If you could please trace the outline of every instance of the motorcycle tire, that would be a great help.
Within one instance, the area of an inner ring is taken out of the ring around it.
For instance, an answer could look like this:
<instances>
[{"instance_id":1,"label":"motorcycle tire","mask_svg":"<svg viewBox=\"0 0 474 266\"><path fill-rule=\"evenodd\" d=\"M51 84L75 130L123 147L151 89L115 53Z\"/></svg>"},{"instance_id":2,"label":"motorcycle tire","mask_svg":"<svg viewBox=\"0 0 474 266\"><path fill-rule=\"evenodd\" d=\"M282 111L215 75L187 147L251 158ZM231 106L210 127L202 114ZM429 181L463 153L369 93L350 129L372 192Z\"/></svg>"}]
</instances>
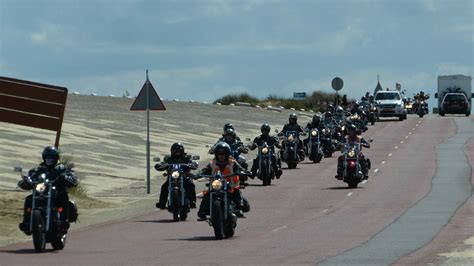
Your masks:
<instances>
[{"instance_id":1,"label":"motorcycle tire","mask_svg":"<svg viewBox=\"0 0 474 266\"><path fill-rule=\"evenodd\" d=\"M45 220L43 216L43 212L40 210L34 210L33 214L32 233L33 242L35 251L39 253L44 252L46 244L46 234L44 231L46 225L45 224Z\"/></svg>"},{"instance_id":2,"label":"motorcycle tire","mask_svg":"<svg viewBox=\"0 0 474 266\"><path fill-rule=\"evenodd\" d=\"M288 169L296 169L297 163L293 162L288 162L287 165L288 165Z\"/></svg>"},{"instance_id":3,"label":"motorcycle tire","mask_svg":"<svg viewBox=\"0 0 474 266\"><path fill-rule=\"evenodd\" d=\"M213 202L211 218L212 220L212 227L213 225L214 232L216 239L220 240L224 238L225 234L224 233L224 217L222 208L222 204L220 200L217 200Z\"/></svg>"},{"instance_id":4,"label":"motorcycle tire","mask_svg":"<svg viewBox=\"0 0 474 266\"><path fill-rule=\"evenodd\" d=\"M375 119L370 122L371 125L375 125Z\"/></svg>"},{"instance_id":5,"label":"motorcycle tire","mask_svg":"<svg viewBox=\"0 0 474 266\"><path fill-rule=\"evenodd\" d=\"M351 188L357 188L359 182L355 181L350 181L352 182L348 182L348 187Z\"/></svg>"},{"instance_id":6,"label":"motorcycle tire","mask_svg":"<svg viewBox=\"0 0 474 266\"><path fill-rule=\"evenodd\" d=\"M172 194L172 199L174 204L172 205L179 205L177 206L171 206L171 208L173 211L173 221L177 222L180 221L180 217L179 204L180 200L179 191L174 190Z\"/></svg>"},{"instance_id":7,"label":"motorcycle tire","mask_svg":"<svg viewBox=\"0 0 474 266\"><path fill-rule=\"evenodd\" d=\"M180 217L180 221L184 221L187 219L187 215L188 211L185 209L183 209L180 214L179 219Z\"/></svg>"},{"instance_id":8,"label":"motorcycle tire","mask_svg":"<svg viewBox=\"0 0 474 266\"><path fill-rule=\"evenodd\" d=\"M316 156L313 160L313 163L320 163L322 159L323 155L319 154L317 155Z\"/></svg>"},{"instance_id":9,"label":"motorcycle tire","mask_svg":"<svg viewBox=\"0 0 474 266\"><path fill-rule=\"evenodd\" d=\"M230 238L234 236L235 232L235 228L233 222L231 221L226 221L225 227L224 230L224 234L226 238Z\"/></svg>"},{"instance_id":10,"label":"motorcycle tire","mask_svg":"<svg viewBox=\"0 0 474 266\"><path fill-rule=\"evenodd\" d=\"M67 235L68 234L65 234L57 236L51 241L51 244L54 250L60 250L64 249L66 243Z\"/></svg>"}]
</instances>

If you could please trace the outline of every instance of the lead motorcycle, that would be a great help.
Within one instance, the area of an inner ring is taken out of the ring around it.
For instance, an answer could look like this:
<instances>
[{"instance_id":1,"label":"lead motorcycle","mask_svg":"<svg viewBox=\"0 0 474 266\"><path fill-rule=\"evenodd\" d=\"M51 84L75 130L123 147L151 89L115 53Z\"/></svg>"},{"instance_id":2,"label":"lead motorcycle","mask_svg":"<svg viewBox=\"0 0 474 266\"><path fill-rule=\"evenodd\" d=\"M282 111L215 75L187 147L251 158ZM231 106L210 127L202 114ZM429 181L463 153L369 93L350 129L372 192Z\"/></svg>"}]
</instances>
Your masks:
<instances>
[{"instance_id":1,"label":"lead motorcycle","mask_svg":"<svg viewBox=\"0 0 474 266\"><path fill-rule=\"evenodd\" d=\"M342 149L343 153L343 170L342 181L348 184L348 188L356 188L361 181L363 180L364 176L360 162L360 158L362 154L361 149L361 143L354 143L352 144L344 144ZM368 164L367 169L370 169L370 164ZM370 139L369 142L373 142Z\"/></svg>"},{"instance_id":2,"label":"lead motorcycle","mask_svg":"<svg viewBox=\"0 0 474 266\"><path fill-rule=\"evenodd\" d=\"M185 174L188 168L195 169L198 167L198 163L194 162L193 164L162 164L159 166L167 171L163 175L168 178L168 193L167 208L169 212L173 214L173 220L176 222L181 221L185 221L190 210L190 200L188 199L185 187L185 183L187 178ZM199 156L193 156L191 160L199 160ZM159 162L161 158L158 157L154 158L154 162Z\"/></svg>"},{"instance_id":3,"label":"lead motorcycle","mask_svg":"<svg viewBox=\"0 0 474 266\"><path fill-rule=\"evenodd\" d=\"M312 129L310 130L309 131L309 135L306 149L308 158L315 163L319 163L322 159L324 155L320 139L320 134L318 130L319 129Z\"/></svg>"},{"instance_id":4,"label":"lead motorcycle","mask_svg":"<svg viewBox=\"0 0 474 266\"><path fill-rule=\"evenodd\" d=\"M207 185L209 190L204 193L209 193L209 213L211 214L205 217L209 225L213 227L216 239L220 239L233 237L235 233L235 229L237 225L237 217L234 213L236 209L234 201L229 197L233 189L229 181L227 181L226 177L234 178L234 183L239 182L238 178L235 174L229 175L222 175L219 170L215 175L197 175L194 179L205 178L209 180ZM238 191L234 192L238 194Z\"/></svg>"},{"instance_id":5,"label":"lead motorcycle","mask_svg":"<svg viewBox=\"0 0 474 266\"><path fill-rule=\"evenodd\" d=\"M333 131L331 127L325 127L322 131L321 133L322 135L320 139L322 146L324 157L332 157L332 155L335 150L335 148L333 144Z\"/></svg>"},{"instance_id":6,"label":"lead motorcycle","mask_svg":"<svg viewBox=\"0 0 474 266\"><path fill-rule=\"evenodd\" d=\"M30 232L32 232L33 245L36 252L44 252L47 243L50 243L54 250L63 250L66 244L67 233L69 228L62 223L60 218L61 212L67 211L62 207L56 206L55 202L57 191L54 184L59 176L52 173L42 173L39 177L33 178L33 175L28 176L24 176L21 167L15 167L13 171L20 173L22 178L33 187L32 192L32 204L31 209L26 210L30 212ZM75 222L77 219L77 208L74 202L69 201L65 207L69 209L67 213L70 214L68 218L69 222ZM67 166L70 171L75 165L71 164Z\"/></svg>"}]
</instances>

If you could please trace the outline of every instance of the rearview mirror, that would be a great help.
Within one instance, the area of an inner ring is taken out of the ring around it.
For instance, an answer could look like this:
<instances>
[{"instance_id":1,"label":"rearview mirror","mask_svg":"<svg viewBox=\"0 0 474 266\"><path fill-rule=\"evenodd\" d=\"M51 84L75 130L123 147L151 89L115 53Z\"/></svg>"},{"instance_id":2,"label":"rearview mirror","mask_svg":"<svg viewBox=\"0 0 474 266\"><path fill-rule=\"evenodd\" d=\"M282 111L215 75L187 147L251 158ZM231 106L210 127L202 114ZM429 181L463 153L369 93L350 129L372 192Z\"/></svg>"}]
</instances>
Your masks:
<instances>
[{"instance_id":1,"label":"rearview mirror","mask_svg":"<svg viewBox=\"0 0 474 266\"><path fill-rule=\"evenodd\" d=\"M438 98L438 93L435 93L435 96L433 97Z\"/></svg>"},{"instance_id":2,"label":"rearview mirror","mask_svg":"<svg viewBox=\"0 0 474 266\"><path fill-rule=\"evenodd\" d=\"M275 133L277 133L278 135L279 131L278 129L277 129L275 129Z\"/></svg>"},{"instance_id":3,"label":"rearview mirror","mask_svg":"<svg viewBox=\"0 0 474 266\"><path fill-rule=\"evenodd\" d=\"M20 173L22 172L22 167L20 166L16 166L16 168L15 166L13 170L15 171L13 172Z\"/></svg>"},{"instance_id":4,"label":"rearview mirror","mask_svg":"<svg viewBox=\"0 0 474 266\"><path fill-rule=\"evenodd\" d=\"M375 140L371 138L370 140L369 138L369 143L371 143Z\"/></svg>"},{"instance_id":5,"label":"rearview mirror","mask_svg":"<svg viewBox=\"0 0 474 266\"><path fill-rule=\"evenodd\" d=\"M157 156L153 158L153 161L156 162L160 162L161 160L162 159L158 156Z\"/></svg>"},{"instance_id":6,"label":"rearview mirror","mask_svg":"<svg viewBox=\"0 0 474 266\"><path fill-rule=\"evenodd\" d=\"M193 157L192 155L192 160L200 160L200 156L198 155L194 155Z\"/></svg>"}]
</instances>

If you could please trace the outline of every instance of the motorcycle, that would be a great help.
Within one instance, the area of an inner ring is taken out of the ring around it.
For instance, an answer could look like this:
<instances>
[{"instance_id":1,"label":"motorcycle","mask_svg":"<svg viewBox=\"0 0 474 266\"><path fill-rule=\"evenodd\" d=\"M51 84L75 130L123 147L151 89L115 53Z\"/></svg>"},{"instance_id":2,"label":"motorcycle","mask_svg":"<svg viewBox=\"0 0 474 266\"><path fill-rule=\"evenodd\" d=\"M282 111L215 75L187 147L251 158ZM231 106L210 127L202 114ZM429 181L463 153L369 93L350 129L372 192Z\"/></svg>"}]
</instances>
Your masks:
<instances>
[{"instance_id":1,"label":"motorcycle","mask_svg":"<svg viewBox=\"0 0 474 266\"><path fill-rule=\"evenodd\" d=\"M309 159L313 161L313 163L319 163L322 159L324 155L323 151L321 147L320 136L319 131L316 129L311 129L309 133L309 134L306 151L307 151L307 155Z\"/></svg>"},{"instance_id":2,"label":"motorcycle","mask_svg":"<svg viewBox=\"0 0 474 266\"><path fill-rule=\"evenodd\" d=\"M347 144L344 144L343 151L343 173L342 180L347 183L349 188L356 188L361 181L363 180L364 176L360 162L361 152L361 143L355 143L351 145ZM367 169L370 169L370 165L368 162ZM372 142L372 139L368 142Z\"/></svg>"},{"instance_id":3,"label":"motorcycle","mask_svg":"<svg viewBox=\"0 0 474 266\"><path fill-rule=\"evenodd\" d=\"M373 126L378 119L378 113L377 108L374 104L370 104L369 106L368 115L368 120L372 126Z\"/></svg>"},{"instance_id":4,"label":"motorcycle","mask_svg":"<svg viewBox=\"0 0 474 266\"><path fill-rule=\"evenodd\" d=\"M257 176L261 181L262 179L262 185L265 186L270 185L275 176L274 168L272 164L273 150L274 145L269 146L265 141L263 145L258 147L259 169L258 167Z\"/></svg>"},{"instance_id":5,"label":"motorcycle","mask_svg":"<svg viewBox=\"0 0 474 266\"><path fill-rule=\"evenodd\" d=\"M27 210L30 214L30 232L32 232L33 245L36 252L41 252L45 251L46 243L50 243L54 250L63 250L66 244L67 234L69 227L61 221L60 217L62 212L67 211L63 208L68 208L69 222L75 222L77 219L77 208L74 202L69 201L65 207L56 206L55 202L57 190L54 184L58 177L52 173L42 173L38 178L34 179L33 176L24 176L21 167L15 167L14 171L20 173L23 179L33 187L32 192L32 206ZM67 166L71 170L75 165L71 164Z\"/></svg>"},{"instance_id":6,"label":"motorcycle","mask_svg":"<svg viewBox=\"0 0 474 266\"><path fill-rule=\"evenodd\" d=\"M168 211L173 214L173 220L176 222L181 221L185 221L190 210L190 202L187 196L185 188L185 183L187 178L185 174L186 170L191 167L193 168L197 168L197 163L192 165L188 164L162 164L161 167L167 171L163 175L168 178L168 199L167 201ZM155 157L154 159L155 163L160 161L160 157ZM199 156L193 156L192 159L195 160L199 160Z\"/></svg>"},{"instance_id":7,"label":"motorcycle","mask_svg":"<svg viewBox=\"0 0 474 266\"><path fill-rule=\"evenodd\" d=\"M423 118L424 115L427 114L427 108L428 110L427 103L424 101L426 100L418 100L416 104L416 114L419 115L420 118Z\"/></svg>"},{"instance_id":8,"label":"motorcycle","mask_svg":"<svg viewBox=\"0 0 474 266\"><path fill-rule=\"evenodd\" d=\"M205 216L207 221L213 228L216 239L220 239L233 237L235 233L235 229L237 225L237 217L234 213L236 209L235 203L230 198L229 194L233 192L233 189L230 182L225 178L228 177L232 178L234 183L238 183L238 176L234 175L222 175L220 171L213 175L197 175L194 179L207 178L209 181L207 185L209 190L204 193L209 193L209 215Z\"/></svg>"},{"instance_id":9,"label":"motorcycle","mask_svg":"<svg viewBox=\"0 0 474 266\"><path fill-rule=\"evenodd\" d=\"M326 127L321 131L322 136L320 139L321 141L324 157L332 157L332 155L335 150L335 148L333 144L333 135L332 128L330 127Z\"/></svg>"},{"instance_id":10,"label":"motorcycle","mask_svg":"<svg viewBox=\"0 0 474 266\"><path fill-rule=\"evenodd\" d=\"M284 136L281 136L282 142L283 140L282 150L280 150L281 156L282 161L286 162L288 166L288 169L295 169L300 160L298 152L299 134L297 131L287 131Z\"/></svg>"}]
</instances>

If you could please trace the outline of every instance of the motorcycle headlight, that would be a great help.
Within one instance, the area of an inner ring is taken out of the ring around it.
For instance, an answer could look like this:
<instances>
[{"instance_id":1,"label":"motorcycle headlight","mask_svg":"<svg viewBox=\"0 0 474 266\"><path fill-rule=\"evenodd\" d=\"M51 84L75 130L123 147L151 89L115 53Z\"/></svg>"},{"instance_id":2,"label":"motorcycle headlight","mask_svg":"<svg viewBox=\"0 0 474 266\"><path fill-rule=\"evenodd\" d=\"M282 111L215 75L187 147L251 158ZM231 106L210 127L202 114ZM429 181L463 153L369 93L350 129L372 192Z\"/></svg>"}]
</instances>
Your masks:
<instances>
[{"instance_id":1,"label":"motorcycle headlight","mask_svg":"<svg viewBox=\"0 0 474 266\"><path fill-rule=\"evenodd\" d=\"M355 151L351 150L350 152L349 150L348 156L351 157L355 157Z\"/></svg>"},{"instance_id":2,"label":"motorcycle headlight","mask_svg":"<svg viewBox=\"0 0 474 266\"><path fill-rule=\"evenodd\" d=\"M219 180L214 180L211 185L214 190L219 190L221 189L223 185L221 181Z\"/></svg>"},{"instance_id":3,"label":"motorcycle headlight","mask_svg":"<svg viewBox=\"0 0 474 266\"><path fill-rule=\"evenodd\" d=\"M311 134L313 137L317 136L317 131L315 130L314 129L311 133Z\"/></svg>"},{"instance_id":4,"label":"motorcycle headlight","mask_svg":"<svg viewBox=\"0 0 474 266\"><path fill-rule=\"evenodd\" d=\"M262 149L262 153L265 154L269 153L268 152L268 148L266 147Z\"/></svg>"},{"instance_id":5,"label":"motorcycle headlight","mask_svg":"<svg viewBox=\"0 0 474 266\"><path fill-rule=\"evenodd\" d=\"M178 179L180 175L178 171L176 171L172 172L172 175L171 175L173 179Z\"/></svg>"},{"instance_id":6,"label":"motorcycle headlight","mask_svg":"<svg viewBox=\"0 0 474 266\"><path fill-rule=\"evenodd\" d=\"M322 133L323 132L325 134L329 131L327 129L323 129Z\"/></svg>"},{"instance_id":7,"label":"motorcycle headlight","mask_svg":"<svg viewBox=\"0 0 474 266\"><path fill-rule=\"evenodd\" d=\"M342 126L341 130L344 131L345 130L345 126Z\"/></svg>"},{"instance_id":8,"label":"motorcycle headlight","mask_svg":"<svg viewBox=\"0 0 474 266\"><path fill-rule=\"evenodd\" d=\"M292 142L294 139L293 135L291 135L288 137L288 141Z\"/></svg>"},{"instance_id":9,"label":"motorcycle headlight","mask_svg":"<svg viewBox=\"0 0 474 266\"><path fill-rule=\"evenodd\" d=\"M43 183L39 183L41 184L37 184L35 189L36 189L37 192L42 193L46 190L46 185Z\"/></svg>"}]
</instances>

